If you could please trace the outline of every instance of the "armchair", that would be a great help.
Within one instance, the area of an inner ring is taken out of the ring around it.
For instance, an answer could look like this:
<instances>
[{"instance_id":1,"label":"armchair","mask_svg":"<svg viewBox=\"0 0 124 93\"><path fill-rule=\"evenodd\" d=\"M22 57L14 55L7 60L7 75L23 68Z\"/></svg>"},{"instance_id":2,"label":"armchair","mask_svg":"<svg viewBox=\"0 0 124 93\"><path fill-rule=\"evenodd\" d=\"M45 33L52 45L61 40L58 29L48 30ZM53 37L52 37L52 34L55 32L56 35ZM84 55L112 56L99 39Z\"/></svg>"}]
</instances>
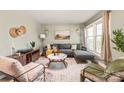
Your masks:
<instances>
[{"instance_id":1,"label":"armchair","mask_svg":"<svg viewBox=\"0 0 124 93\"><path fill-rule=\"evenodd\" d=\"M1 72L13 78L13 81L22 82L32 82L36 80L37 78L37 77L41 76L43 78L41 78L44 82L45 80L45 68L46 68L43 64L35 63L32 62L24 66L22 66L22 65L18 60L6 57L0 56L0 72Z\"/></svg>"},{"instance_id":2,"label":"armchair","mask_svg":"<svg viewBox=\"0 0 124 93\"><path fill-rule=\"evenodd\" d=\"M92 81L99 82L118 82L124 80L124 59L118 59L114 61L112 61L112 62L108 64L106 68L104 68L101 66L97 64L93 63L88 64L87 68L86 66L82 71L81 69L80 76L81 81L84 81L85 79L86 78Z\"/></svg>"}]
</instances>

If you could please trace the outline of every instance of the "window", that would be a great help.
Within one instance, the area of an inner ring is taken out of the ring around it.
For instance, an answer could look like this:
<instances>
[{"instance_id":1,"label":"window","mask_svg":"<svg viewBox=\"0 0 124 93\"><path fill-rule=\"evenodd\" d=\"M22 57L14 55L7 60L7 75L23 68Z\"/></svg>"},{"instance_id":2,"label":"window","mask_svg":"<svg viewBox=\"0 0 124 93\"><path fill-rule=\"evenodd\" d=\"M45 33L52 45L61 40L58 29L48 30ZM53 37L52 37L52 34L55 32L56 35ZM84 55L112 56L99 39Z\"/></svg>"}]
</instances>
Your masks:
<instances>
[{"instance_id":1,"label":"window","mask_svg":"<svg viewBox=\"0 0 124 93\"><path fill-rule=\"evenodd\" d=\"M86 41L87 45L87 48L91 50L94 50L92 46L94 46L93 41L94 43L94 38L93 34L94 36L93 31L93 27L92 26L88 28L87 31L87 37Z\"/></svg>"},{"instance_id":2,"label":"window","mask_svg":"<svg viewBox=\"0 0 124 93\"><path fill-rule=\"evenodd\" d=\"M102 20L101 19L93 23L86 27L85 35L86 37L85 36L86 40L85 38L86 42L85 40L87 48L92 51L98 54L102 53L101 52L102 38Z\"/></svg>"},{"instance_id":3,"label":"window","mask_svg":"<svg viewBox=\"0 0 124 93\"><path fill-rule=\"evenodd\" d=\"M100 24L96 24L96 52L101 53L101 49L102 41L102 23L98 23Z\"/></svg>"}]
</instances>

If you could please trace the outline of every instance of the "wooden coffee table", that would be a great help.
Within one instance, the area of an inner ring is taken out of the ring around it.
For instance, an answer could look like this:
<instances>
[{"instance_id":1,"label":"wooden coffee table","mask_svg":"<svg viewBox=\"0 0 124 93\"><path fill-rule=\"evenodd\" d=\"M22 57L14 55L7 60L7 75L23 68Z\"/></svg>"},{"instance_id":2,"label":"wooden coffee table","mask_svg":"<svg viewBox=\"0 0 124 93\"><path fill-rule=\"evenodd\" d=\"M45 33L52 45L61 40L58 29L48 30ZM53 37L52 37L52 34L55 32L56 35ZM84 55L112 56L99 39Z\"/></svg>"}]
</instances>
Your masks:
<instances>
[{"instance_id":1,"label":"wooden coffee table","mask_svg":"<svg viewBox=\"0 0 124 93\"><path fill-rule=\"evenodd\" d=\"M67 57L67 55L63 53L58 53L60 54L55 53L57 54L51 54L47 56L49 60L48 68L52 62L63 62L63 63L66 69L67 67L67 62L65 60Z\"/></svg>"}]
</instances>

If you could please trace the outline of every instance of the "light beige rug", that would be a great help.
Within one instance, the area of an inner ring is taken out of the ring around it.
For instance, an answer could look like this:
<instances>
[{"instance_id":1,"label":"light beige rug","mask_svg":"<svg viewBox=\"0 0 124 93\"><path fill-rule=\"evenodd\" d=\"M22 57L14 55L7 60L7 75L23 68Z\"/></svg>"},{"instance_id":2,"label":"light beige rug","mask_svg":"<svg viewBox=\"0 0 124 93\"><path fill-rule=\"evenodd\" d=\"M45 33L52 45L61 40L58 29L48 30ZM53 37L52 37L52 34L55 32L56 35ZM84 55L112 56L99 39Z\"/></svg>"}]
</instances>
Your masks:
<instances>
[{"instance_id":1,"label":"light beige rug","mask_svg":"<svg viewBox=\"0 0 124 93\"><path fill-rule=\"evenodd\" d=\"M83 69L84 68L86 64L85 63L83 64L77 64L74 58L67 58L66 61L68 64L67 68L59 69L60 70L56 69L58 70L52 69L48 69L50 68L46 69L46 82L80 82L80 73L81 69ZM40 63L46 64L50 61L46 58L41 57L37 62L42 62Z\"/></svg>"}]
</instances>

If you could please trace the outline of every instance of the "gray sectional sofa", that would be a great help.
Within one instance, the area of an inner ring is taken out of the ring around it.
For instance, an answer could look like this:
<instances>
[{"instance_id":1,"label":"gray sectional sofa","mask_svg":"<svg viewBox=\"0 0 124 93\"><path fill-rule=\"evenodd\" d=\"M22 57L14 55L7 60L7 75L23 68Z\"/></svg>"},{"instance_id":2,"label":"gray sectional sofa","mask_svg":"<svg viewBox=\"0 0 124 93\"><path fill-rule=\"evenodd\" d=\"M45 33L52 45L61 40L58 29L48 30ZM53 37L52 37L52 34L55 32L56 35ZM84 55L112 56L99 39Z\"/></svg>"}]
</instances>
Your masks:
<instances>
[{"instance_id":1,"label":"gray sectional sofa","mask_svg":"<svg viewBox=\"0 0 124 93\"><path fill-rule=\"evenodd\" d=\"M75 50L71 49L71 48L73 44L53 44L54 46L58 46L57 47L61 52L66 54L70 57L74 57L74 52ZM77 49L76 50L84 50L85 51L87 49L80 44L75 44L77 45Z\"/></svg>"},{"instance_id":2,"label":"gray sectional sofa","mask_svg":"<svg viewBox=\"0 0 124 93\"><path fill-rule=\"evenodd\" d=\"M84 61L89 60L93 61L94 59L95 54L94 56L94 54L86 50L88 49L81 44L75 44L77 45L77 49L71 49L72 45L73 44L51 44L51 48L53 46L55 46L63 53L67 54L68 57L73 57L77 60Z\"/></svg>"}]
</instances>

